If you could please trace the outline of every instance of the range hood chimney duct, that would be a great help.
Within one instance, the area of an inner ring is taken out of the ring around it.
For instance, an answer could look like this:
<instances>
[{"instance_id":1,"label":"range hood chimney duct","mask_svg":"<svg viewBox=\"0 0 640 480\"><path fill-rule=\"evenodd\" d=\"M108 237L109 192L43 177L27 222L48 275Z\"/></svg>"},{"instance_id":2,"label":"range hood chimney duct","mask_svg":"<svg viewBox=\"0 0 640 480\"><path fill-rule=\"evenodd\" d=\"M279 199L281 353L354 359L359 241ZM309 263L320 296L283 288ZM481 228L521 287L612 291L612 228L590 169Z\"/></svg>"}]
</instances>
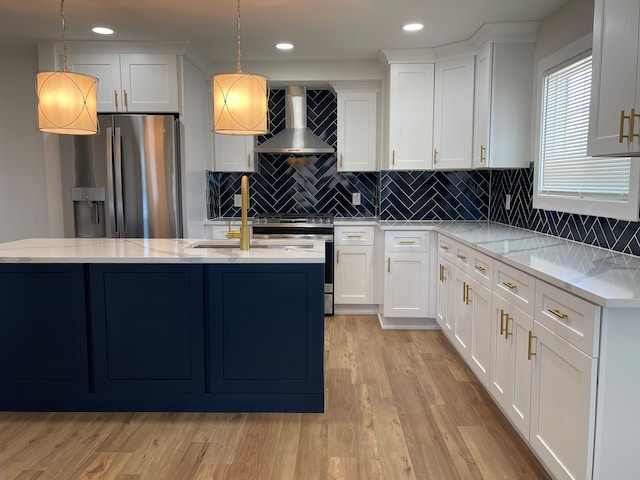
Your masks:
<instances>
[{"instance_id":1,"label":"range hood chimney duct","mask_svg":"<svg viewBox=\"0 0 640 480\"><path fill-rule=\"evenodd\" d=\"M307 128L307 112L306 87L302 86L290 86L285 88L285 129L272 137L255 148L256 153L306 154L325 153L333 153L334 149Z\"/></svg>"}]
</instances>

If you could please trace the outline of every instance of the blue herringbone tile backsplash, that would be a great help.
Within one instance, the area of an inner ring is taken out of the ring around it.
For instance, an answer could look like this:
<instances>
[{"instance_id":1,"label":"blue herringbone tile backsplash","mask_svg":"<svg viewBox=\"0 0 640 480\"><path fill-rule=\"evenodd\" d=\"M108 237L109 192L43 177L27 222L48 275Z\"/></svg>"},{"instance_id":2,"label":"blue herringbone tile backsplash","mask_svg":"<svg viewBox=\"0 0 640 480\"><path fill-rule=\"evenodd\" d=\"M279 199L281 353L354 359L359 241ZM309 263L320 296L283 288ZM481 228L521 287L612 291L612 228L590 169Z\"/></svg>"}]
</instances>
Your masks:
<instances>
[{"instance_id":1,"label":"blue herringbone tile backsplash","mask_svg":"<svg viewBox=\"0 0 640 480\"><path fill-rule=\"evenodd\" d=\"M527 169L492 171L491 187L492 196L490 220L564 238L629 254L640 255L640 223L616 220L610 218L571 214L560 212L534 209L532 204L533 184L533 166ZM504 199L506 194L511 194L511 207L508 212L504 207Z\"/></svg>"},{"instance_id":2,"label":"blue herringbone tile backsplash","mask_svg":"<svg viewBox=\"0 0 640 480\"><path fill-rule=\"evenodd\" d=\"M331 213L338 217L378 217L383 220L489 220L640 256L640 223L533 209L532 204L533 180L533 168L505 170L439 171L394 171L347 173L337 172L335 154L308 156L306 161L288 163L286 155L259 154L257 172L249 174L251 189L251 215L268 212ZM336 146L337 103L334 94L327 90L308 90L308 127L332 146ZM233 195L239 192L241 174L207 172L208 184L208 216L212 218L239 216L239 209L233 206ZM274 134L284 128L284 90L274 90L270 99L271 128ZM354 192L360 192L362 205L355 207L350 204ZM508 211L503 207L506 193L511 194L511 207ZM259 143L265 140L266 136L257 138Z\"/></svg>"}]
</instances>

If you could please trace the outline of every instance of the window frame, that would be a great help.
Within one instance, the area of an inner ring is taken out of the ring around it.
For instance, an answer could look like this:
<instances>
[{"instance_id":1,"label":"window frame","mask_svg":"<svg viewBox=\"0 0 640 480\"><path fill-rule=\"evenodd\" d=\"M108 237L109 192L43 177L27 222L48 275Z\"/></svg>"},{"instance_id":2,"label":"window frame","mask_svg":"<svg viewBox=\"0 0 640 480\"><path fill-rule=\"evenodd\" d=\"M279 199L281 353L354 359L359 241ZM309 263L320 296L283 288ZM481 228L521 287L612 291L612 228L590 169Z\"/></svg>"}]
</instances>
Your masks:
<instances>
[{"instance_id":1,"label":"window frame","mask_svg":"<svg viewBox=\"0 0 640 480\"><path fill-rule=\"evenodd\" d=\"M592 49L592 34L582 37L556 52L539 61L537 66L536 115L534 138L534 167L533 208L568 213L612 218L620 220L639 221L640 197L640 159L632 159L630 165L630 181L628 198L624 201L608 199L581 198L577 196L544 194L539 194L541 178L540 159L542 135L542 114L545 73L565 64L572 59L583 56Z\"/></svg>"}]
</instances>

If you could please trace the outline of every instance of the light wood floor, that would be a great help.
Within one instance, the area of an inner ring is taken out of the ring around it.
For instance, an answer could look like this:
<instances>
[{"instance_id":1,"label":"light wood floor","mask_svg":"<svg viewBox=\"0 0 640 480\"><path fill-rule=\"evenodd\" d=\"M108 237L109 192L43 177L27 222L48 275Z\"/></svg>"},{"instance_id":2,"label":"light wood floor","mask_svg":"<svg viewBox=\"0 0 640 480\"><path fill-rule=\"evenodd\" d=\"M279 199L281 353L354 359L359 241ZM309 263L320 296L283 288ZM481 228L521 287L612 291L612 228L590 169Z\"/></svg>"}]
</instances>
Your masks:
<instances>
[{"instance_id":1,"label":"light wood floor","mask_svg":"<svg viewBox=\"0 0 640 480\"><path fill-rule=\"evenodd\" d=\"M327 317L325 342L326 356L326 412L322 414L114 413L24 413L0 412L0 480L97 479L132 480L194 480L215 479L298 480L329 479L361 480L548 479L547 475L439 331L382 331L374 316L339 316Z\"/></svg>"}]
</instances>

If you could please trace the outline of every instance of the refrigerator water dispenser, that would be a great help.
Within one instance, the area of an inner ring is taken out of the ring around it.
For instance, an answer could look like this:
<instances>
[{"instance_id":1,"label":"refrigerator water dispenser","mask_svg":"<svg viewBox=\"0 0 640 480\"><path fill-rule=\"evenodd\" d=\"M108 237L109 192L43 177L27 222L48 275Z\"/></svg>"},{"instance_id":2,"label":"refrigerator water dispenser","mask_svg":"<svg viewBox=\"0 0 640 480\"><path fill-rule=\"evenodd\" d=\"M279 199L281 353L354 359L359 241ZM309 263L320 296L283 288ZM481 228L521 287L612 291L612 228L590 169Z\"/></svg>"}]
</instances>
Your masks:
<instances>
[{"instance_id":1,"label":"refrigerator water dispenser","mask_svg":"<svg viewBox=\"0 0 640 480\"><path fill-rule=\"evenodd\" d=\"M93 238L106 237L105 200L105 187L74 187L72 190L72 195L74 218L75 236L81 238Z\"/></svg>"}]
</instances>

